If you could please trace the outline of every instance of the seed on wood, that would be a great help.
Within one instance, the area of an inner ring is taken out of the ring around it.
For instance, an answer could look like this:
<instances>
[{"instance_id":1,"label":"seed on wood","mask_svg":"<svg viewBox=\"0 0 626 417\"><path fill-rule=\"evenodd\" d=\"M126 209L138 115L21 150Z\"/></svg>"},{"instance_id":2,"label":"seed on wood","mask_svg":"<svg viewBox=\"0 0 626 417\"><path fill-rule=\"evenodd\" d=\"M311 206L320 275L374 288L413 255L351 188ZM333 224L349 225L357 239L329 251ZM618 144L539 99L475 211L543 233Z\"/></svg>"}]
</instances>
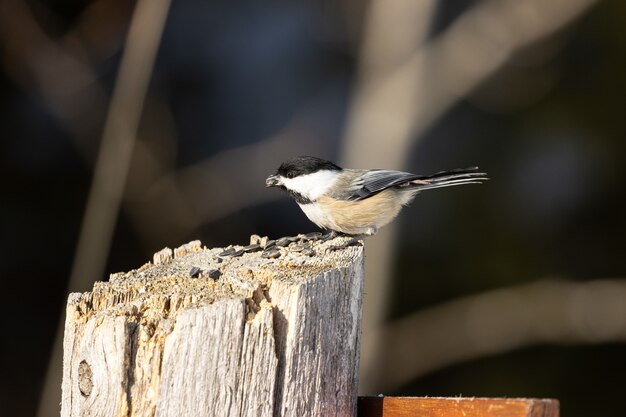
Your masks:
<instances>
[{"instance_id":1,"label":"seed on wood","mask_svg":"<svg viewBox=\"0 0 626 417\"><path fill-rule=\"evenodd\" d=\"M202 271L200 268L196 267L192 267L189 273L190 277L195 278L199 277Z\"/></svg>"},{"instance_id":2,"label":"seed on wood","mask_svg":"<svg viewBox=\"0 0 626 417\"><path fill-rule=\"evenodd\" d=\"M208 272L208 276L212 279L217 280L222 274L220 270L218 269L213 269L209 271Z\"/></svg>"},{"instance_id":3,"label":"seed on wood","mask_svg":"<svg viewBox=\"0 0 626 417\"><path fill-rule=\"evenodd\" d=\"M292 241L291 240L289 237L284 237L279 239L278 239L276 243L277 246L284 247L288 246Z\"/></svg>"},{"instance_id":4,"label":"seed on wood","mask_svg":"<svg viewBox=\"0 0 626 417\"><path fill-rule=\"evenodd\" d=\"M289 246L289 250L293 252L300 252L311 247L307 244L303 243L296 243Z\"/></svg>"},{"instance_id":5,"label":"seed on wood","mask_svg":"<svg viewBox=\"0 0 626 417\"><path fill-rule=\"evenodd\" d=\"M263 247L265 249L267 249L276 245L276 240L268 240Z\"/></svg>"},{"instance_id":6,"label":"seed on wood","mask_svg":"<svg viewBox=\"0 0 626 417\"><path fill-rule=\"evenodd\" d=\"M280 251L277 247L273 247L266 250L261 254L261 257L270 259L274 259L280 257L281 253Z\"/></svg>"},{"instance_id":7,"label":"seed on wood","mask_svg":"<svg viewBox=\"0 0 626 417\"><path fill-rule=\"evenodd\" d=\"M236 251L237 250L233 247L232 247L225 249L225 250L218 254L218 256L223 256L221 257L229 256L233 255Z\"/></svg>"},{"instance_id":8,"label":"seed on wood","mask_svg":"<svg viewBox=\"0 0 626 417\"><path fill-rule=\"evenodd\" d=\"M242 254L246 252L242 249L238 249L240 250L236 250L234 253L233 252L231 256L234 257L238 257L242 255Z\"/></svg>"},{"instance_id":9,"label":"seed on wood","mask_svg":"<svg viewBox=\"0 0 626 417\"><path fill-rule=\"evenodd\" d=\"M247 246L246 246L242 249L245 253L249 253L254 252L261 250L261 246L258 244L252 244Z\"/></svg>"}]
</instances>

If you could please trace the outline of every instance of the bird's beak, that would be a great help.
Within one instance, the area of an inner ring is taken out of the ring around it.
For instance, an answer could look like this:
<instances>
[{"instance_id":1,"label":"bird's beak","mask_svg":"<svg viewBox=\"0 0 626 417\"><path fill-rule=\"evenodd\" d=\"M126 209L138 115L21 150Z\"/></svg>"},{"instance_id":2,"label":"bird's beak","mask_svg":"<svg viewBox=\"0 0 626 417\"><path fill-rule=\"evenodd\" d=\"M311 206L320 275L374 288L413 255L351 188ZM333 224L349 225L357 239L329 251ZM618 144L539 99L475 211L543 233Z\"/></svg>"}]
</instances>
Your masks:
<instances>
[{"instance_id":1,"label":"bird's beak","mask_svg":"<svg viewBox=\"0 0 626 417\"><path fill-rule=\"evenodd\" d=\"M266 187L276 187L281 185L281 182L278 176L276 175L270 175L266 180Z\"/></svg>"}]
</instances>

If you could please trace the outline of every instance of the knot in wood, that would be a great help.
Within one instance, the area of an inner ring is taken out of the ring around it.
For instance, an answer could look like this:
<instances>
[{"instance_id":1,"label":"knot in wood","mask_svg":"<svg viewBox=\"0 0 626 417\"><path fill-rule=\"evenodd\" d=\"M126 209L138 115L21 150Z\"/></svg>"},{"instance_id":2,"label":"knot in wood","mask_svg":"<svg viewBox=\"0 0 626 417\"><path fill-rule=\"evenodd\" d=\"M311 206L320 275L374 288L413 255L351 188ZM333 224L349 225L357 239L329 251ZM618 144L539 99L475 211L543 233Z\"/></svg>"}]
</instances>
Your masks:
<instances>
[{"instance_id":1,"label":"knot in wood","mask_svg":"<svg viewBox=\"0 0 626 417\"><path fill-rule=\"evenodd\" d=\"M91 394L93 387L93 376L91 368L87 362L83 360L79 363L78 370L78 384L81 394L87 397Z\"/></svg>"}]
</instances>

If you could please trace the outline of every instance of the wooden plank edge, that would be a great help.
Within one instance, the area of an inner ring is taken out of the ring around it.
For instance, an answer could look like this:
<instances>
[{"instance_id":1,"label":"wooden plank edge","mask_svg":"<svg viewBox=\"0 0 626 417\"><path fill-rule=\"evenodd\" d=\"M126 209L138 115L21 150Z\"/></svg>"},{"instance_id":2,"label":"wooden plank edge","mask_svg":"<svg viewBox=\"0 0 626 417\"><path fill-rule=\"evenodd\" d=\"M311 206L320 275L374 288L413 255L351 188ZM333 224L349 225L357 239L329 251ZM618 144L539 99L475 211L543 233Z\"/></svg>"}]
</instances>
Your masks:
<instances>
[{"instance_id":1,"label":"wooden plank edge","mask_svg":"<svg viewBox=\"0 0 626 417\"><path fill-rule=\"evenodd\" d=\"M559 417L559 401L555 399L515 398L448 397L366 397L358 397L358 417L466 417Z\"/></svg>"}]
</instances>

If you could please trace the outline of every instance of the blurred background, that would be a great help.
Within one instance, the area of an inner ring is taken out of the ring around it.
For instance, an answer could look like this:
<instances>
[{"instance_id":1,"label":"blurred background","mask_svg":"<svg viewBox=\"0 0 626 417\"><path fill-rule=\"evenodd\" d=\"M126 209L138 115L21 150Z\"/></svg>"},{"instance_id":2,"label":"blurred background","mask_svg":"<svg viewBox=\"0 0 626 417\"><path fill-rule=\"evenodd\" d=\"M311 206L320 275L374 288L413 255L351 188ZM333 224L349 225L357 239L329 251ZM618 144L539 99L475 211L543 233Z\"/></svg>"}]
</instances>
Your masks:
<instances>
[{"instance_id":1,"label":"blurred background","mask_svg":"<svg viewBox=\"0 0 626 417\"><path fill-rule=\"evenodd\" d=\"M422 173L478 165L493 178L487 184L424 192L394 223L366 242L366 282L361 363L361 394L456 396L558 397L563 416L621 415L626 369L625 165L626 131L626 3L616 0L477 0L473 1L397 0L290 2L140 0L136 3L116 0L73 1L5 0L0 3L0 272L3 288L0 369L0 414L8 416L58 416L60 396L59 328L68 291L88 291L96 280L143 265L155 251L199 238L207 247L247 243L251 233L276 237L317 230L286 195L264 188L264 179L286 158L303 154L317 155L352 168L388 168Z\"/></svg>"}]
</instances>

